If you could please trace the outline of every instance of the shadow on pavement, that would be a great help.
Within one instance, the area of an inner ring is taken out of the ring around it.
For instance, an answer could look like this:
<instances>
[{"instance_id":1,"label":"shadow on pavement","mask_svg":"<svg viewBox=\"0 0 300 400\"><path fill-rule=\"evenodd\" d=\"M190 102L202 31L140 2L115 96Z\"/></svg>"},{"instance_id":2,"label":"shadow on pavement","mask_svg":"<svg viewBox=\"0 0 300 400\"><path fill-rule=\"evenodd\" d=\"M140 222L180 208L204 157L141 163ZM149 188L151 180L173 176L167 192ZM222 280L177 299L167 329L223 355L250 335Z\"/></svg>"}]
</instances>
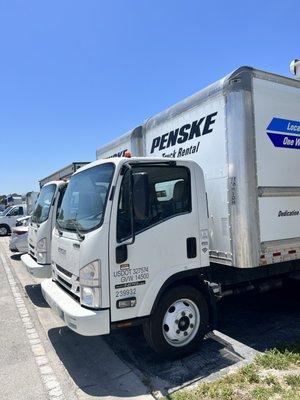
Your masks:
<instances>
[{"instance_id":1,"label":"shadow on pavement","mask_svg":"<svg viewBox=\"0 0 300 400\"><path fill-rule=\"evenodd\" d=\"M57 354L67 370L70 376L81 390L91 396L104 397L108 396L125 397L129 398L148 394L149 390L135 375L129 367L120 361L101 337L85 337L77 334L66 327L52 329L48 331L48 336Z\"/></svg>"},{"instance_id":2,"label":"shadow on pavement","mask_svg":"<svg viewBox=\"0 0 300 400\"><path fill-rule=\"evenodd\" d=\"M45 308L50 308L43 296L41 290L41 285L39 284L33 284L31 285L27 285L25 286L25 290L28 296L33 304L38 307Z\"/></svg>"},{"instance_id":3,"label":"shadow on pavement","mask_svg":"<svg viewBox=\"0 0 300 400\"><path fill-rule=\"evenodd\" d=\"M300 284L291 282L280 289L261 294L249 293L247 295L239 296L238 302L236 297L229 297L224 299L219 305L219 330L225 334L259 351L264 351L283 343L297 340L300 336Z\"/></svg>"}]
</instances>

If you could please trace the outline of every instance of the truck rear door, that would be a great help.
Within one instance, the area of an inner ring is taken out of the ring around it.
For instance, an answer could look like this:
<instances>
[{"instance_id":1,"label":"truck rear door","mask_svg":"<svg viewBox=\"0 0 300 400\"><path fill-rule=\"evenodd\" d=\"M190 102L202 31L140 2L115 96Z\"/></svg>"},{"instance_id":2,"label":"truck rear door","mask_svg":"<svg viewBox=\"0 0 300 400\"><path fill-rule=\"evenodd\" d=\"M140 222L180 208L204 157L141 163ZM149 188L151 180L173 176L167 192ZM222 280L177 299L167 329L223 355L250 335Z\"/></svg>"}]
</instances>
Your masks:
<instances>
[{"instance_id":1,"label":"truck rear door","mask_svg":"<svg viewBox=\"0 0 300 400\"><path fill-rule=\"evenodd\" d=\"M282 84L277 82L254 78L253 85L253 95L255 124L256 146L257 175L260 236L261 243L273 242L274 248L285 247L287 251L296 242L300 243L300 112L300 86L297 82L289 81L290 84Z\"/></svg>"}]
</instances>

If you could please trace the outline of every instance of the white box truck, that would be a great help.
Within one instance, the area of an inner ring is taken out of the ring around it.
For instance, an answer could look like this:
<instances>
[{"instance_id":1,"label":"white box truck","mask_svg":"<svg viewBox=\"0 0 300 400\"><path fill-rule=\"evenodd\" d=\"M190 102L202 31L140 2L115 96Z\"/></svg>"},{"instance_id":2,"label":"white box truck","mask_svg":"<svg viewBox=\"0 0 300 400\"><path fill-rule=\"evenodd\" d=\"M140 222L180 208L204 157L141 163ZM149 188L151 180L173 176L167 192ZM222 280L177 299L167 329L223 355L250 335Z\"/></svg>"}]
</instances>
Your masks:
<instances>
[{"instance_id":1,"label":"white box truck","mask_svg":"<svg viewBox=\"0 0 300 400\"><path fill-rule=\"evenodd\" d=\"M52 231L63 196L67 186L67 181L73 173L88 162L75 162L63 168L40 181L41 188L39 197L37 199L28 229L28 253L21 256L22 261L30 274L36 277L43 278L51 277L51 249Z\"/></svg>"},{"instance_id":2,"label":"white box truck","mask_svg":"<svg viewBox=\"0 0 300 400\"><path fill-rule=\"evenodd\" d=\"M108 335L112 329L142 324L147 341L154 350L170 358L181 357L193 351L216 322L216 299L225 295L253 289L264 290L280 285L285 278L300 270L300 178L297 172L300 166L300 81L246 67L242 67L212 85L148 120L137 130L142 131L140 149L132 158L111 158L120 148L118 141L97 152L99 160L84 167L72 176L64 197L52 238L52 261L53 277L42 282L42 291L46 300L72 330L83 335Z\"/></svg>"},{"instance_id":3,"label":"white box truck","mask_svg":"<svg viewBox=\"0 0 300 400\"><path fill-rule=\"evenodd\" d=\"M96 151L96 158L98 159L102 158L123 157L126 155L126 152L130 152L131 154L142 155L143 153L143 145L142 126L139 126L134 129L126 133L120 137L102 147Z\"/></svg>"}]
</instances>

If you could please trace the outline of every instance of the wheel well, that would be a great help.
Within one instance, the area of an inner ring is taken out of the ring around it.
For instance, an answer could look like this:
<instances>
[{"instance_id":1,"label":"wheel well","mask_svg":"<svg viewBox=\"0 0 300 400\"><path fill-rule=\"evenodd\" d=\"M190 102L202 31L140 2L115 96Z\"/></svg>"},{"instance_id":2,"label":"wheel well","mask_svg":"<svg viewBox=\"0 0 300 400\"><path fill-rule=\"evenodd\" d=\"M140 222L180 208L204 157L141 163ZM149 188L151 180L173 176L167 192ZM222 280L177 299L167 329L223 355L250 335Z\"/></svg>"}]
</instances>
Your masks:
<instances>
[{"instance_id":1,"label":"wheel well","mask_svg":"<svg viewBox=\"0 0 300 400\"><path fill-rule=\"evenodd\" d=\"M184 272L176 274L168 279L163 285L159 291L151 310L151 314L154 313L161 297L169 290L175 287L183 285L188 285L193 287L197 290L201 292L205 299L206 299L209 310L209 321L211 329L215 329L217 324L217 318L216 299L211 289L202 276L198 273L193 272L189 271L184 271Z\"/></svg>"}]
</instances>

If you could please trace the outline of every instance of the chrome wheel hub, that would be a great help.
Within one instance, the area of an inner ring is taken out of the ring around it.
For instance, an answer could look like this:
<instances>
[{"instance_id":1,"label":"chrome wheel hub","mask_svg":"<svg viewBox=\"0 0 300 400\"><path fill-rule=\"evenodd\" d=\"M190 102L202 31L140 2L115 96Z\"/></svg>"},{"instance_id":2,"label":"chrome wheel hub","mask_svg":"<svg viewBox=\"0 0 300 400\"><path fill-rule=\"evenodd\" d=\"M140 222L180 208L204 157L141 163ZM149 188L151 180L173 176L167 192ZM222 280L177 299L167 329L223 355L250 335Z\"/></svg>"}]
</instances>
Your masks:
<instances>
[{"instance_id":1,"label":"chrome wheel hub","mask_svg":"<svg viewBox=\"0 0 300 400\"><path fill-rule=\"evenodd\" d=\"M198 308L192 300L188 299L180 299L173 303L168 309L165 314L162 327L164 336L167 342L171 345L177 347L181 347L189 343L195 336L198 330L200 323L200 313Z\"/></svg>"},{"instance_id":2,"label":"chrome wheel hub","mask_svg":"<svg viewBox=\"0 0 300 400\"><path fill-rule=\"evenodd\" d=\"M7 233L7 229L5 227L1 227L0 230L0 234L1 236L5 236Z\"/></svg>"}]
</instances>

